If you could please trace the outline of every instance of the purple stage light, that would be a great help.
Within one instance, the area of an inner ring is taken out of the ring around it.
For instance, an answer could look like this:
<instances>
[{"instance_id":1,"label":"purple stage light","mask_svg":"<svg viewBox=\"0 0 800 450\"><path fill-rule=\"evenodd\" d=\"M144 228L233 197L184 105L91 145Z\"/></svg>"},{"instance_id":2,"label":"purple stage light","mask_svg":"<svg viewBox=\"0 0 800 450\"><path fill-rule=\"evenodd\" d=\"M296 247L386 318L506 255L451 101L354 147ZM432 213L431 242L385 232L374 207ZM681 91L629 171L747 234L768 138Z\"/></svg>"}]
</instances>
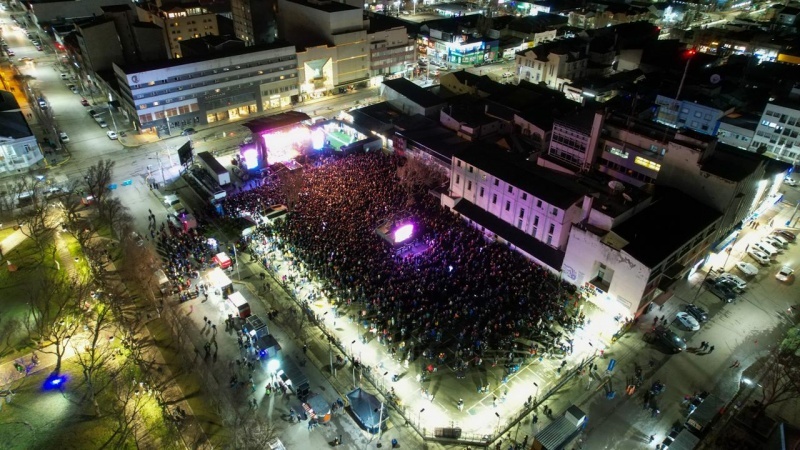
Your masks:
<instances>
[{"instance_id":1,"label":"purple stage light","mask_svg":"<svg viewBox=\"0 0 800 450\"><path fill-rule=\"evenodd\" d=\"M407 240L412 236L414 229L414 224L407 224L401 226L395 230L394 235L394 242L399 243L403 242Z\"/></svg>"}]
</instances>

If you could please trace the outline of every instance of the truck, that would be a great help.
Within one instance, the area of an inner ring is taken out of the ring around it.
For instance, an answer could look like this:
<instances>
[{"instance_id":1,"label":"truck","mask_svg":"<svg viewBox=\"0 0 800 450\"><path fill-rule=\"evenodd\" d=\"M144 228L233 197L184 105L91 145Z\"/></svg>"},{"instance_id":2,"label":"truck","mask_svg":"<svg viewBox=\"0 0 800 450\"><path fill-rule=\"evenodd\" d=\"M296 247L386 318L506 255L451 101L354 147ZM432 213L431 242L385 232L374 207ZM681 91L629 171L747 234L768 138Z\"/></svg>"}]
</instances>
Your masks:
<instances>
[{"instance_id":1,"label":"truck","mask_svg":"<svg viewBox=\"0 0 800 450\"><path fill-rule=\"evenodd\" d=\"M231 183L230 174L215 157L208 152L199 152L197 155L198 159L198 163L221 187Z\"/></svg>"},{"instance_id":2,"label":"truck","mask_svg":"<svg viewBox=\"0 0 800 450\"><path fill-rule=\"evenodd\" d=\"M708 433L719 418L724 412L728 402L720 398L707 392L703 392L696 396L691 405L691 411L688 416L685 425L687 429L697 436L702 438Z\"/></svg>"},{"instance_id":3,"label":"truck","mask_svg":"<svg viewBox=\"0 0 800 450\"><path fill-rule=\"evenodd\" d=\"M661 445L662 450L694 450L699 444L700 438L694 435L686 428L681 427L672 430L668 436L664 440Z\"/></svg>"},{"instance_id":4,"label":"truck","mask_svg":"<svg viewBox=\"0 0 800 450\"><path fill-rule=\"evenodd\" d=\"M575 405L571 405L566 411L563 416L559 417L535 435L532 449L537 450L561 450L568 446L570 442L574 440L585 427L588 423L588 419L585 413Z\"/></svg>"},{"instance_id":5,"label":"truck","mask_svg":"<svg viewBox=\"0 0 800 450\"><path fill-rule=\"evenodd\" d=\"M297 396L301 401L305 400L309 394L310 386L308 379L302 371L288 358L282 358L277 374L281 381L287 385Z\"/></svg>"}]
</instances>

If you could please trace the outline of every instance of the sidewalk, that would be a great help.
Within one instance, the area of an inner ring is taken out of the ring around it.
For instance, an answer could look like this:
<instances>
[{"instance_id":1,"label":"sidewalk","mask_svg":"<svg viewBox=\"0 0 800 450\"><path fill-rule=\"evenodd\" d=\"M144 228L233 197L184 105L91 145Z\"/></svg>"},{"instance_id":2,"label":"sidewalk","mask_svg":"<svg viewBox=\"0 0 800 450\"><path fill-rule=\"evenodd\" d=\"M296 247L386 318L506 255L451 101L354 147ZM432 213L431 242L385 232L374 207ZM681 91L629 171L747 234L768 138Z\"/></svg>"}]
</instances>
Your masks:
<instances>
[{"instance_id":1,"label":"sidewalk","mask_svg":"<svg viewBox=\"0 0 800 450\"><path fill-rule=\"evenodd\" d=\"M196 134L192 135L193 140L201 137L198 134L203 132L230 125L244 122L289 111L302 109L311 116L317 115L318 110L308 111L309 107L325 101L332 101L338 99L346 99L350 96L356 95L368 91L375 91L375 97L377 94L378 88L369 88L333 96L329 96L307 100L301 103L282 108L279 108L248 116L225 120L203 125L195 125L186 128L195 128ZM182 129L177 127L172 127L170 135L160 137L155 133L142 133L126 132L126 137L119 137L119 142L124 146L130 148L136 148L143 145L163 141L168 141L175 138L186 137L181 135Z\"/></svg>"}]
</instances>

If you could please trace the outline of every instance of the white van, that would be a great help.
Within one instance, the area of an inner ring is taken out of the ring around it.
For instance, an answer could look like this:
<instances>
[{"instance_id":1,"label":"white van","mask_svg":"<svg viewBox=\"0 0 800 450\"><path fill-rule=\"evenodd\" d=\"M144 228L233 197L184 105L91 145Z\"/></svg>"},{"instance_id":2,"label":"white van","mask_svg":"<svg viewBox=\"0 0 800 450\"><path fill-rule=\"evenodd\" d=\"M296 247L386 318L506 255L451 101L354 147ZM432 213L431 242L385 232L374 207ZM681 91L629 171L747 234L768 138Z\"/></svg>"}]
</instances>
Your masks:
<instances>
[{"instance_id":1,"label":"white van","mask_svg":"<svg viewBox=\"0 0 800 450\"><path fill-rule=\"evenodd\" d=\"M789 242L784 238L781 236L777 234L773 234L768 237L780 243L784 248L788 247Z\"/></svg>"},{"instance_id":2,"label":"white van","mask_svg":"<svg viewBox=\"0 0 800 450\"><path fill-rule=\"evenodd\" d=\"M776 257L778 253L777 249L771 245L765 242L759 242L752 245L753 247L765 253L772 259Z\"/></svg>"}]
</instances>

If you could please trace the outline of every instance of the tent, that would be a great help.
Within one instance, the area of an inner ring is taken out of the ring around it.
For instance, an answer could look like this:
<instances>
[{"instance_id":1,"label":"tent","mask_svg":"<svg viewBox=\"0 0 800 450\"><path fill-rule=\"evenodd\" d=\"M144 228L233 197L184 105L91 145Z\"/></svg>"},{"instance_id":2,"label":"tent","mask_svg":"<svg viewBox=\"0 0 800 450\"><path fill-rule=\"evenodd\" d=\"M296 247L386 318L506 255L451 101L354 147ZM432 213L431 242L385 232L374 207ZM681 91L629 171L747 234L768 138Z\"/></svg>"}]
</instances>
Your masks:
<instances>
[{"instance_id":1,"label":"tent","mask_svg":"<svg viewBox=\"0 0 800 450\"><path fill-rule=\"evenodd\" d=\"M370 434L376 434L380 431L379 421L385 422L387 418L387 412L385 408L378 398L371 394L358 388L347 394L351 411L361 426L367 430ZM381 408L384 408L381 415Z\"/></svg>"}]
</instances>

